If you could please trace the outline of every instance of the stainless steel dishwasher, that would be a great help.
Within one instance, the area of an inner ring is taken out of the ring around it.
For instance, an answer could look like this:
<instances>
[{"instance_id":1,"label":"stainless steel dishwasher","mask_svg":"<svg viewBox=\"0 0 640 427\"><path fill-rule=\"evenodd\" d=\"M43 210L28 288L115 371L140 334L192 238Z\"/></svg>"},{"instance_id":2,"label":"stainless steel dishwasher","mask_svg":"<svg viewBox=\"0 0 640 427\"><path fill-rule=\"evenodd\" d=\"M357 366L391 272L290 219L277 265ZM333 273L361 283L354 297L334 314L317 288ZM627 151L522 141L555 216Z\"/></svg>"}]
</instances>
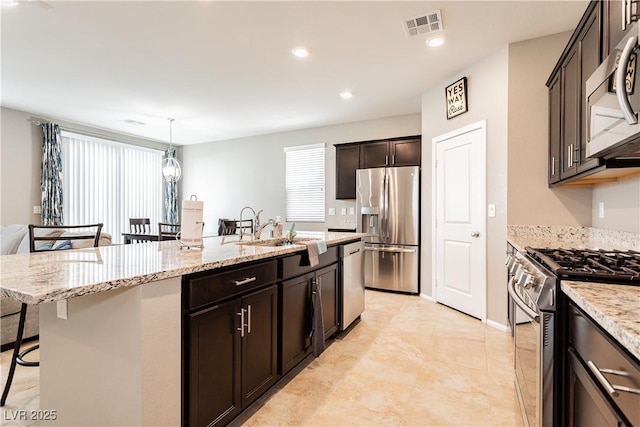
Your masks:
<instances>
[{"instance_id":1,"label":"stainless steel dishwasher","mask_svg":"<svg viewBox=\"0 0 640 427\"><path fill-rule=\"evenodd\" d=\"M342 306L342 316L340 329L344 330L350 326L356 318L358 318L364 310L365 306L364 265L364 241L359 241L341 246L340 257L342 276L342 290L341 294Z\"/></svg>"}]
</instances>

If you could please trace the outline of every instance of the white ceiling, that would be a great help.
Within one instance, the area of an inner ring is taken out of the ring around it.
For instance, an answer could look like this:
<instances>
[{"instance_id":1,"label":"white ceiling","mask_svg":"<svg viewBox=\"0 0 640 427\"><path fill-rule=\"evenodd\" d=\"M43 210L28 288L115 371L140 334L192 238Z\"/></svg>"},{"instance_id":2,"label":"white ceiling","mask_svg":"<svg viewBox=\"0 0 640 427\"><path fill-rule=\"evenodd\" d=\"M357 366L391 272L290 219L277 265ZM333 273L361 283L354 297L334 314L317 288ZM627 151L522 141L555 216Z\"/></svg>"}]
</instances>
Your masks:
<instances>
[{"instance_id":1,"label":"white ceiling","mask_svg":"<svg viewBox=\"0 0 640 427\"><path fill-rule=\"evenodd\" d=\"M1 7L1 105L38 115L168 142L169 136L168 116L175 118L173 134L175 144L184 145L419 112L423 92L509 43L573 29L586 8L588 1L383 1L297 2L127 1L47 1L54 9L47 11L36 3L23 2L15 8ZM426 35L407 39L400 19L437 9L441 10L447 44L436 49L425 46ZM292 56L291 48L301 45L307 47L311 54L303 60ZM342 100L338 94L347 88L355 94L351 100ZM143 122L144 126L125 123L127 119Z\"/></svg>"}]
</instances>

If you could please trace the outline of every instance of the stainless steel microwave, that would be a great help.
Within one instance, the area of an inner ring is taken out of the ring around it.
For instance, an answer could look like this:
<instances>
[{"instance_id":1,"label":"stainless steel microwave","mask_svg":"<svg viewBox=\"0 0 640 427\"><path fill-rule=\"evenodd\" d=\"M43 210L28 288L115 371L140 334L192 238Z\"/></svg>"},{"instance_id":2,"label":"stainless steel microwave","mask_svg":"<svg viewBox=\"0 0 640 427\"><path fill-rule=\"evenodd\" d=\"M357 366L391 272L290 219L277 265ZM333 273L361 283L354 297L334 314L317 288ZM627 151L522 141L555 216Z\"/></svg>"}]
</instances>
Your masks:
<instances>
[{"instance_id":1,"label":"stainless steel microwave","mask_svg":"<svg viewBox=\"0 0 640 427\"><path fill-rule=\"evenodd\" d=\"M591 157L608 159L615 158L640 158L640 125L638 112L640 112L640 88L637 81L637 74L639 27L636 22L628 31L626 36L588 79L586 83L587 119L587 156ZM627 89L619 90L620 86Z\"/></svg>"}]
</instances>

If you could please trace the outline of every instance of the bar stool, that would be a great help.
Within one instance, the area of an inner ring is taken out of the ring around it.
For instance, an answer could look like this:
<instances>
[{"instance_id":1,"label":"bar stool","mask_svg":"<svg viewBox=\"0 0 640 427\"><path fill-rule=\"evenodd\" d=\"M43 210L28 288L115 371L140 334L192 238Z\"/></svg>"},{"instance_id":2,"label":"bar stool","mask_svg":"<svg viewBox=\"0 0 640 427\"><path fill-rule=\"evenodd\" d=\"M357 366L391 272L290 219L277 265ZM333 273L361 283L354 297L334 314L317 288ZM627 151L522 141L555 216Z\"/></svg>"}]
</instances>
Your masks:
<instances>
[{"instance_id":1,"label":"bar stool","mask_svg":"<svg viewBox=\"0 0 640 427\"><path fill-rule=\"evenodd\" d=\"M62 250L71 249L71 240L83 240L92 239L94 248L98 246L100 236L103 224L100 223L96 224L71 226L41 226L29 224L30 253L50 251L53 250ZM32 346L21 352L20 351L26 318L27 304L22 302L19 319L16 340L14 347L9 371L6 383L0 401L0 406L4 406L10 389L17 364L26 367L39 367L39 361L30 361L24 360L25 356L39 348L39 345ZM82 229L81 233L63 234L66 230ZM47 243L36 248L36 241L46 241ZM62 242L56 245L57 240Z\"/></svg>"}]
</instances>

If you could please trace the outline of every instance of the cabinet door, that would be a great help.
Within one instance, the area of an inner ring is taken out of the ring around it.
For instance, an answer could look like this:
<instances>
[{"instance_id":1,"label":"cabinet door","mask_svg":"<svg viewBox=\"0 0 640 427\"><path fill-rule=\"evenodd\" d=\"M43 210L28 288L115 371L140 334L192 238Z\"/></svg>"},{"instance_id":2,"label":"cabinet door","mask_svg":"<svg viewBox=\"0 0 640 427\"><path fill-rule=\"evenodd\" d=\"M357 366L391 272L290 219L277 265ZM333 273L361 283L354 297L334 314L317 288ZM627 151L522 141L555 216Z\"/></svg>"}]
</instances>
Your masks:
<instances>
[{"instance_id":1,"label":"cabinet door","mask_svg":"<svg viewBox=\"0 0 640 427\"><path fill-rule=\"evenodd\" d=\"M622 16L623 14L624 2L621 0L607 0L602 3L605 10L605 24L606 22L605 30L606 34L605 41L607 48L606 55L610 54L618 43L623 39L626 29L623 29L623 20Z\"/></svg>"},{"instance_id":2,"label":"cabinet door","mask_svg":"<svg viewBox=\"0 0 640 427\"><path fill-rule=\"evenodd\" d=\"M391 141L390 143L391 159L390 164L393 166L420 166L421 156L421 139L419 138Z\"/></svg>"},{"instance_id":3,"label":"cabinet door","mask_svg":"<svg viewBox=\"0 0 640 427\"><path fill-rule=\"evenodd\" d=\"M244 336L242 340L242 404L244 408L272 386L277 378L277 311L278 307L277 296L277 287L275 285L241 298L242 306L245 310L245 325Z\"/></svg>"},{"instance_id":4,"label":"cabinet door","mask_svg":"<svg viewBox=\"0 0 640 427\"><path fill-rule=\"evenodd\" d=\"M342 146L338 145L336 148L336 199L356 199L356 171L359 167L360 155L360 145L350 145Z\"/></svg>"},{"instance_id":5,"label":"cabinet door","mask_svg":"<svg viewBox=\"0 0 640 427\"><path fill-rule=\"evenodd\" d=\"M240 380L241 358L241 347L239 327L240 298L230 302L212 307L206 310L192 314L188 319L188 347L189 353L188 374L188 426L225 425L241 411L241 384Z\"/></svg>"},{"instance_id":6,"label":"cabinet door","mask_svg":"<svg viewBox=\"0 0 640 427\"><path fill-rule=\"evenodd\" d=\"M563 179L576 175L578 159L576 155L579 149L579 111L580 106L579 95L580 82L579 75L579 66L578 47L577 44L569 54L565 63L562 68L562 122L561 157L560 178Z\"/></svg>"},{"instance_id":7,"label":"cabinet door","mask_svg":"<svg viewBox=\"0 0 640 427\"><path fill-rule=\"evenodd\" d=\"M569 394L567 415L569 427L594 426L606 426L615 427L627 425L622 421L622 417L615 410L605 397L591 378L587 371L575 355L571 348L568 352L568 392Z\"/></svg>"},{"instance_id":8,"label":"cabinet door","mask_svg":"<svg viewBox=\"0 0 640 427\"><path fill-rule=\"evenodd\" d=\"M338 265L335 264L316 271L316 280L318 281L320 289L322 304L324 330L324 335L325 341L338 331L339 324L338 301Z\"/></svg>"},{"instance_id":9,"label":"cabinet door","mask_svg":"<svg viewBox=\"0 0 640 427\"><path fill-rule=\"evenodd\" d=\"M311 327L311 282L314 278L314 273L310 273L282 282L281 298L282 302L281 341L280 367L282 376L294 367L308 355L311 349L311 341L310 337Z\"/></svg>"},{"instance_id":10,"label":"cabinet door","mask_svg":"<svg viewBox=\"0 0 640 427\"><path fill-rule=\"evenodd\" d=\"M549 87L549 183L551 184L560 181L561 146L561 93L560 74L557 74Z\"/></svg>"},{"instance_id":11,"label":"cabinet door","mask_svg":"<svg viewBox=\"0 0 640 427\"><path fill-rule=\"evenodd\" d=\"M384 167L388 165L390 160L389 155L389 141L380 141L376 142L370 142L361 144L360 149L360 168L362 169L369 168Z\"/></svg>"},{"instance_id":12,"label":"cabinet door","mask_svg":"<svg viewBox=\"0 0 640 427\"><path fill-rule=\"evenodd\" d=\"M599 66L601 57L600 48L600 15L599 8L595 7L591 15L580 38L580 71L581 75L580 98L580 118L581 126L579 152L577 171L580 172L599 166L600 159L591 159L586 157L587 151L587 120L586 81L597 68Z\"/></svg>"}]
</instances>

